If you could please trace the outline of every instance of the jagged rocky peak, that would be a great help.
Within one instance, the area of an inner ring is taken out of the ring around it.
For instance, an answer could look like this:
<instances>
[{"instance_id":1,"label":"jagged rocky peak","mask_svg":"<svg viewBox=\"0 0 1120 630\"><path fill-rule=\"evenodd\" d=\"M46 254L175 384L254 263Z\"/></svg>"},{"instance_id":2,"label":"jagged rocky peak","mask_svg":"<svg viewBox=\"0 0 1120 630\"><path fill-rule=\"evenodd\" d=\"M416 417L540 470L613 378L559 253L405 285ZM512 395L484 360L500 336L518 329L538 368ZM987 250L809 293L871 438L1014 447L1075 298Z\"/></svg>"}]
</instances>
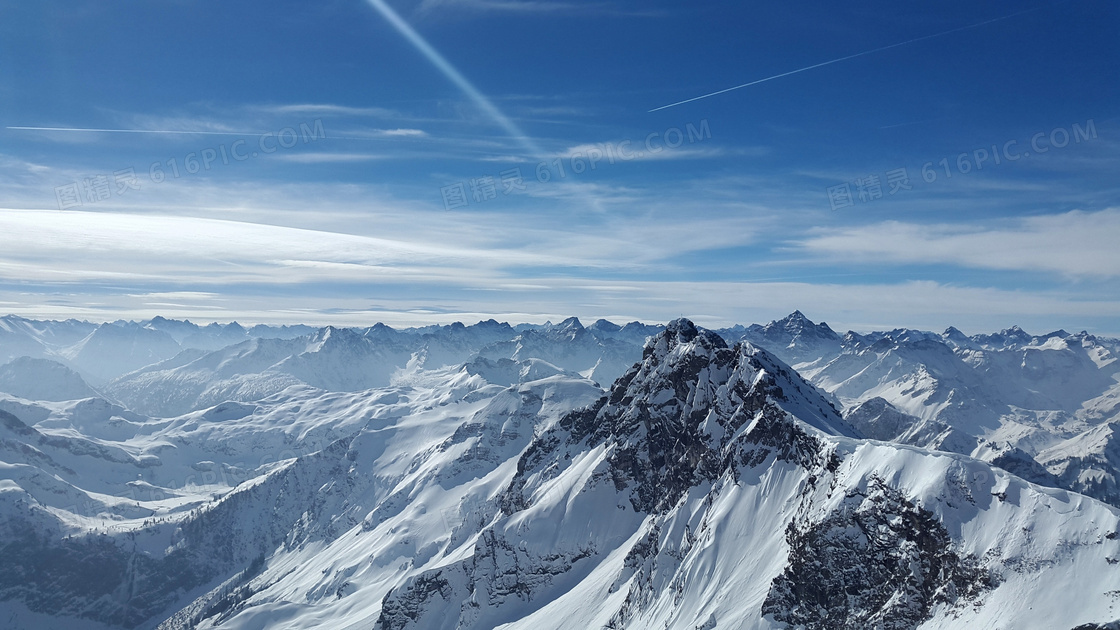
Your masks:
<instances>
[{"instance_id":1,"label":"jagged rocky peak","mask_svg":"<svg viewBox=\"0 0 1120 630\"><path fill-rule=\"evenodd\" d=\"M630 331L640 331L644 333L652 335L663 330L663 327L659 325L644 324L638 321L631 321L622 326L620 330L623 332Z\"/></svg>"},{"instance_id":2,"label":"jagged rocky peak","mask_svg":"<svg viewBox=\"0 0 1120 630\"><path fill-rule=\"evenodd\" d=\"M774 579L761 612L790 627L816 629L880 628L886 630L904 630L916 628L929 618L933 606L975 602L997 582L973 557L956 553L949 532L936 516L913 502L879 478L873 476L865 490L850 490L840 506L819 522L791 522L785 535L790 548L789 561L782 575Z\"/></svg>"},{"instance_id":3,"label":"jagged rocky peak","mask_svg":"<svg viewBox=\"0 0 1120 630\"><path fill-rule=\"evenodd\" d=\"M742 341L729 348L723 338L714 332L699 328L689 320L682 318L669 323L666 329L648 341L643 352L643 361L613 385L610 398L612 402L628 398L643 399L655 405L662 401L683 400L691 406L710 405L719 400L729 404L738 404L752 395L764 395L798 419L826 432L841 435L856 434L819 390L773 354L747 341ZM673 391L673 397L666 398L668 391Z\"/></svg>"},{"instance_id":4,"label":"jagged rocky peak","mask_svg":"<svg viewBox=\"0 0 1120 630\"><path fill-rule=\"evenodd\" d=\"M781 320L777 320L783 325L787 327L799 327L814 326L814 323L799 310L796 310Z\"/></svg>"},{"instance_id":5,"label":"jagged rocky peak","mask_svg":"<svg viewBox=\"0 0 1120 630\"><path fill-rule=\"evenodd\" d=\"M647 359L652 356L659 357L666 357L673 353L682 354L694 352L699 349L704 349L709 356L712 350L719 348L727 348L727 344L720 336L713 332L699 329L689 319L681 318L669 323L663 331L648 341L643 352L643 359Z\"/></svg>"},{"instance_id":6,"label":"jagged rocky peak","mask_svg":"<svg viewBox=\"0 0 1120 630\"><path fill-rule=\"evenodd\" d=\"M508 323L500 322L492 318L480 321L474 326L479 329L512 329Z\"/></svg>"},{"instance_id":7,"label":"jagged rocky peak","mask_svg":"<svg viewBox=\"0 0 1120 630\"><path fill-rule=\"evenodd\" d=\"M1033 337L1017 325L1014 325L1009 328L1004 329L997 333L972 335L971 339L975 342L987 348L996 350L1005 349L1011 349L1030 344Z\"/></svg>"},{"instance_id":8,"label":"jagged rocky peak","mask_svg":"<svg viewBox=\"0 0 1120 630\"><path fill-rule=\"evenodd\" d=\"M348 328L339 328L332 326L327 326L318 330L310 336L306 351L311 352L320 352L352 348L359 344L369 344L368 339Z\"/></svg>"},{"instance_id":9,"label":"jagged rocky peak","mask_svg":"<svg viewBox=\"0 0 1120 630\"><path fill-rule=\"evenodd\" d=\"M955 327L949 326L941 335L943 339L952 344L957 346L964 347L971 346L972 342L965 334Z\"/></svg>"},{"instance_id":10,"label":"jagged rocky peak","mask_svg":"<svg viewBox=\"0 0 1120 630\"><path fill-rule=\"evenodd\" d=\"M837 355L842 349L842 338L825 323L815 324L799 311L795 311L784 318L773 321L763 327L752 323L740 337L777 354L781 359L793 365L816 362Z\"/></svg>"},{"instance_id":11,"label":"jagged rocky peak","mask_svg":"<svg viewBox=\"0 0 1120 630\"><path fill-rule=\"evenodd\" d=\"M564 320L552 327L554 330L562 332L567 331L580 331L584 329L584 327L578 318L573 316Z\"/></svg>"},{"instance_id":12,"label":"jagged rocky peak","mask_svg":"<svg viewBox=\"0 0 1120 630\"><path fill-rule=\"evenodd\" d=\"M363 334L368 337L372 337L395 336L398 332L398 331L387 325L381 322L378 322L365 330Z\"/></svg>"},{"instance_id":13,"label":"jagged rocky peak","mask_svg":"<svg viewBox=\"0 0 1120 630\"><path fill-rule=\"evenodd\" d=\"M766 328L780 328L792 334L810 334L824 338L833 339L839 339L839 335L828 326L826 322L815 323L804 315L800 310L795 310L794 312L782 319L770 323Z\"/></svg>"},{"instance_id":14,"label":"jagged rocky peak","mask_svg":"<svg viewBox=\"0 0 1120 630\"><path fill-rule=\"evenodd\" d=\"M606 332L611 333L620 331L622 327L608 320L602 318L597 320L590 326L587 328L599 332Z\"/></svg>"},{"instance_id":15,"label":"jagged rocky peak","mask_svg":"<svg viewBox=\"0 0 1120 630\"><path fill-rule=\"evenodd\" d=\"M312 341L326 341L332 339L338 340L349 339L354 339L360 336L352 330L347 328L341 328L329 325L318 330L312 337Z\"/></svg>"},{"instance_id":16,"label":"jagged rocky peak","mask_svg":"<svg viewBox=\"0 0 1120 630\"><path fill-rule=\"evenodd\" d=\"M1009 346L1014 346L1029 345L1032 341L1033 337L1017 325L1013 325L1012 327L1001 331L999 335L1005 339L1005 344Z\"/></svg>"},{"instance_id":17,"label":"jagged rocky peak","mask_svg":"<svg viewBox=\"0 0 1120 630\"><path fill-rule=\"evenodd\" d=\"M853 427L857 428L864 437L879 440L894 440L912 426L918 422L917 418L901 412L886 400L880 397L874 397L857 404L845 412L845 418Z\"/></svg>"},{"instance_id":18,"label":"jagged rocky peak","mask_svg":"<svg viewBox=\"0 0 1120 630\"><path fill-rule=\"evenodd\" d=\"M647 341L642 360L615 382L607 396L588 408L571 413L558 422L559 440L582 448L607 443L614 448L610 463L617 483L633 482L632 502L637 510L654 511L669 505L692 485L716 478L738 459L730 455L766 442L793 458L816 457L818 448L807 445L809 438L799 421L831 434L852 436L856 434L819 391L769 352L743 341L730 348L719 334L700 328L685 318L670 322L664 330ZM557 443L547 438L527 453L521 469L531 468L557 454L545 452L546 446ZM740 432L743 427L753 423L752 431Z\"/></svg>"}]
</instances>

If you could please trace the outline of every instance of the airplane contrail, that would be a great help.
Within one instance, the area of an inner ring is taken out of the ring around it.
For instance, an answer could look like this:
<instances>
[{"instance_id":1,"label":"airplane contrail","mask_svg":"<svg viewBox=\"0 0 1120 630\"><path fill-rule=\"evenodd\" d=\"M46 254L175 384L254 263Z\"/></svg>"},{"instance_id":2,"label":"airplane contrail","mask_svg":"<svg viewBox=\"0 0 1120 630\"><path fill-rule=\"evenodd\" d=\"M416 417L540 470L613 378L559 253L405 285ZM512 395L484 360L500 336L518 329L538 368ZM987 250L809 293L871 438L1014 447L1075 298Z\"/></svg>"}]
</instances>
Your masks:
<instances>
[{"instance_id":1,"label":"airplane contrail","mask_svg":"<svg viewBox=\"0 0 1120 630\"><path fill-rule=\"evenodd\" d=\"M543 151L484 95L463 75L387 4L382 0L367 0L402 36L411 43L441 72L510 135L527 149L535 156L545 155Z\"/></svg>"},{"instance_id":2,"label":"airplane contrail","mask_svg":"<svg viewBox=\"0 0 1120 630\"><path fill-rule=\"evenodd\" d=\"M204 131L164 130L136 129L85 128L55 127L20 126L7 126L6 129L21 130L76 132L122 133L180 134L197 135L210 135L233 136L258 135L258 132L226 132Z\"/></svg>"},{"instance_id":3,"label":"airplane contrail","mask_svg":"<svg viewBox=\"0 0 1120 630\"><path fill-rule=\"evenodd\" d=\"M646 113L650 113L703 99L799 73L836 63L902 46L962 31L977 28L995 22L1012 18L1027 13L1038 10L1043 7L1036 7L1007 15L929 35L924 36L827 61L764 78L699 96L651 109Z\"/></svg>"},{"instance_id":4,"label":"airplane contrail","mask_svg":"<svg viewBox=\"0 0 1120 630\"><path fill-rule=\"evenodd\" d=\"M279 132L239 131L220 132L214 131L167 130L139 129L103 128L46 127L39 126L6 126L5 129L16 130L63 132L112 133L165 134L198 135L231 136L262 136ZM375 142L384 140L384 138L374 137L330 136L321 136L321 138L331 140L344 140L367 141Z\"/></svg>"}]
</instances>

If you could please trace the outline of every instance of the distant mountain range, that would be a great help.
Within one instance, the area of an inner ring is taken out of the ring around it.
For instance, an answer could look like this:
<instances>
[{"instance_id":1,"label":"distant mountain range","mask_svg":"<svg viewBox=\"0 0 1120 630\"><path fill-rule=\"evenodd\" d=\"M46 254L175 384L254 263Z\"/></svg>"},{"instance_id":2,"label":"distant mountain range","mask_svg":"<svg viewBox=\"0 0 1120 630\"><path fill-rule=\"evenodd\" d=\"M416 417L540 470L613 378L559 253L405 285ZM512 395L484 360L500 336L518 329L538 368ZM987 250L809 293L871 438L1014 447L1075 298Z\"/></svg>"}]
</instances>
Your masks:
<instances>
[{"instance_id":1,"label":"distant mountain range","mask_svg":"<svg viewBox=\"0 0 1120 630\"><path fill-rule=\"evenodd\" d=\"M1120 437L1120 340L1063 331L1033 336L1016 327L986 335L908 330L842 334L797 312L769 324L705 331L684 318L664 325L564 322L536 326L486 322L410 329L209 325L167 319L99 324L0 317L0 626L31 629L340 628L536 629L541 628L1059 628L1112 628L1120 616Z\"/></svg>"}]
</instances>

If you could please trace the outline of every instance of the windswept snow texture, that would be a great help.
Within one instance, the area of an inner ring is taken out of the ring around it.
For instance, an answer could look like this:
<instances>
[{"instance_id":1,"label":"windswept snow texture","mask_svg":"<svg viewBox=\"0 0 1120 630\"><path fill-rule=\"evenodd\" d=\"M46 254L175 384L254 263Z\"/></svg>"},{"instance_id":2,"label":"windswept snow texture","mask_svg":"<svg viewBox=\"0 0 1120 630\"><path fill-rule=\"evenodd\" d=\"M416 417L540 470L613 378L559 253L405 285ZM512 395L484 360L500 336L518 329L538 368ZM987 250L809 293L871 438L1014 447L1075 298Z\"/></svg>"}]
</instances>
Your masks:
<instances>
[{"instance_id":1,"label":"windswept snow texture","mask_svg":"<svg viewBox=\"0 0 1120 630\"><path fill-rule=\"evenodd\" d=\"M951 327L941 334L904 329L866 334L850 332L842 336L796 312L771 324L723 331L725 338L747 340L770 350L788 362L814 384L830 394L852 424L867 437L969 455L988 461L1037 483L1061 486L1120 506L1118 489L1120 453L1111 437L1120 417L1120 342L1083 333L1071 334L1063 330L1034 336L1015 326L997 333L968 336Z\"/></svg>"},{"instance_id":2,"label":"windswept snow texture","mask_svg":"<svg viewBox=\"0 0 1120 630\"><path fill-rule=\"evenodd\" d=\"M484 322L412 329L203 325L167 319L99 324L0 318L0 626L31 629L344 628L412 629L881 628L1111 628L1120 616L1120 487L1118 341L1062 331L1035 337L1015 327L990 336L905 330L840 334L798 312L771 324L707 331L682 318L663 326L570 320L538 326Z\"/></svg>"},{"instance_id":3,"label":"windswept snow texture","mask_svg":"<svg viewBox=\"0 0 1120 630\"><path fill-rule=\"evenodd\" d=\"M139 412L168 418L229 400L248 402L276 394L294 386L309 386L327 391L350 392L388 386L395 376L414 370L460 365L475 358L529 362L536 360L608 384L639 358L648 328L634 322L617 330L587 330L574 317L559 324L520 330L491 320L471 326L457 325L400 331L379 324L365 329L324 328L301 336L255 336L212 351L194 347L181 351L173 357L117 377L105 386L104 392ZM159 328L174 329L165 319Z\"/></svg>"},{"instance_id":4,"label":"windswept snow texture","mask_svg":"<svg viewBox=\"0 0 1120 630\"><path fill-rule=\"evenodd\" d=\"M77 373L60 363L46 359L38 359L24 356L0 366L0 392L30 400L59 401L93 397L98 395Z\"/></svg>"}]
</instances>

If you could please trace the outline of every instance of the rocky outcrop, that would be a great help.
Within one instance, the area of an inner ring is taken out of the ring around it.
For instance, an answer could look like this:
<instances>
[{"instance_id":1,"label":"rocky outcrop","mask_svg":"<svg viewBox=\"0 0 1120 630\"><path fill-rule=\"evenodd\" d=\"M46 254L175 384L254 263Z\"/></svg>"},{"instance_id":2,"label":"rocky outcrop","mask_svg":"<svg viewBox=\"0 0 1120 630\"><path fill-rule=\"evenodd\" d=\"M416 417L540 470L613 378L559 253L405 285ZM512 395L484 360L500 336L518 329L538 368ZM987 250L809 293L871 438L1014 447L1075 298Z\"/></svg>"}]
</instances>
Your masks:
<instances>
[{"instance_id":1,"label":"rocky outcrop","mask_svg":"<svg viewBox=\"0 0 1120 630\"><path fill-rule=\"evenodd\" d=\"M907 630L915 628L928 618L933 604L970 602L992 586L992 578L970 557L955 554L951 538L933 514L914 504L878 479L872 479L865 493L850 492L838 508L818 522L792 522L786 535L790 549L789 562L783 574L774 579L762 613L793 627L815 630L878 628L885 630Z\"/></svg>"}]
</instances>

